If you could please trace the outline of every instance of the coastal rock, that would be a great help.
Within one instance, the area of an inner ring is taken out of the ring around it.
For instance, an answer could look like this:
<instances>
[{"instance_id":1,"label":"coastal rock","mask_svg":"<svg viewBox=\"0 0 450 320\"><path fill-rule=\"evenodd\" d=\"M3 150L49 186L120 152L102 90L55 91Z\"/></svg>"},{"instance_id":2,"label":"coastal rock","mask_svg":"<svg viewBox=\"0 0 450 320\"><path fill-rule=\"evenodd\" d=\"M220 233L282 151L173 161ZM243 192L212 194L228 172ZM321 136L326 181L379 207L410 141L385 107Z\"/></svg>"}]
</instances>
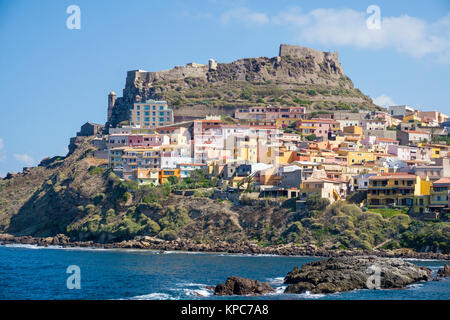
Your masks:
<instances>
[{"instance_id":1,"label":"coastal rock","mask_svg":"<svg viewBox=\"0 0 450 320\"><path fill-rule=\"evenodd\" d=\"M358 256L350 257L333 257L326 260L316 261L303 265L301 269L296 267L286 275L284 283L289 284L285 291L287 293L303 293L307 291L315 294L322 293L331 293L349 291L357 289L379 289L402 288L409 284L420 281L427 281L431 279L431 270L425 267L420 267L408 262L398 259L381 258L373 256Z\"/></svg>"},{"instance_id":2,"label":"coastal rock","mask_svg":"<svg viewBox=\"0 0 450 320\"><path fill-rule=\"evenodd\" d=\"M259 295L274 292L275 290L266 282L260 282L256 280L249 279L235 276L229 276L224 284L220 283L215 287L214 294L223 296L224 295Z\"/></svg>"},{"instance_id":3,"label":"coastal rock","mask_svg":"<svg viewBox=\"0 0 450 320\"><path fill-rule=\"evenodd\" d=\"M450 266L446 264L445 266L444 264L444 267L439 269L437 273L437 276L440 277L450 277Z\"/></svg>"}]
</instances>

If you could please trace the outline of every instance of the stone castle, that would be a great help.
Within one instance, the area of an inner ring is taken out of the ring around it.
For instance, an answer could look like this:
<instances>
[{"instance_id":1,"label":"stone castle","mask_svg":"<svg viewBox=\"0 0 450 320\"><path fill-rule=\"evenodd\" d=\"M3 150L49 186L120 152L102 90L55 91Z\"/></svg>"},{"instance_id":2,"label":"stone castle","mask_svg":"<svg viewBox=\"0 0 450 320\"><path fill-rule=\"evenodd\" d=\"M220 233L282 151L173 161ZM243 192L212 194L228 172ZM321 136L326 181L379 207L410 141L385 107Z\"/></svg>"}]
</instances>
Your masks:
<instances>
[{"instance_id":1,"label":"stone castle","mask_svg":"<svg viewBox=\"0 0 450 320\"><path fill-rule=\"evenodd\" d=\"M279 55L272 58L265 57L240 59L230 63L218 63L211 58L207 64L189 63L184 66L177 66L169 70L157 71L133 70L127 72L126 82L122 97L116 98L114 91L108 95L108 119L107 125L114 126L120 122L128 119L130 107L133 103L149 99L165 99L158 86L170 82L178 82L182 86L186 86L185 79L194 78L205 83L220 83L226 81L244 81L288 83L299 84L315 84L331 86L337 86L337 81L345 75L338 58L338 52L324 52L300 46L281 44L279 50ZM323 72L327 73L327 77L323 77Z\"/></svg>"}]
</instances>

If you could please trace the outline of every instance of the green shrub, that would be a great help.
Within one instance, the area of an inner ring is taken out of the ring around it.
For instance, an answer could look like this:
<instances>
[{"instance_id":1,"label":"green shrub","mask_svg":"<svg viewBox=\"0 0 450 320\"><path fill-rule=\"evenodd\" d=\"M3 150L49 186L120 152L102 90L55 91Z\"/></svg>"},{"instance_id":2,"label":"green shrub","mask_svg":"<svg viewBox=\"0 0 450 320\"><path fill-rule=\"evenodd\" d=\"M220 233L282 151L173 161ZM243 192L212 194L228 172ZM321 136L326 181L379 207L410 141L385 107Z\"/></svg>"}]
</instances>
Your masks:
<instances>
[{"instance_id":1,"label":"green shrub","mask_svg":"<svg viewBox=\"0 0 450 320\"><path fill-rule=\"evenodd\" d=\"M320 211L325 209L330 203L329 199L323 198L322 198L320 194L316 193L315 193L308 195L306 202L306 206L308 210L316 210Z\"/></svg>"},{"instance_id":2,"label":"green shrub","mask_svg":"<svg viewBox=\"0 0 450 320\"><path fill-rule=\"evenodd\" d=\"M92 199L95 205L97 205L102 202L106 199L106 195L104 193L100 193L96 195L95 195L93 199Z\"/></svg>"},{"instance_id":3,"label":"green shrub","mask_svg":"<svg viewBox=\"0 0 450 320\"><path fill-rule=\"evenodd\" d=\"M164 228L169 228L174 230L178 230L179 228L183 227L188 224L190 220L187 209L183 207L168 206L164 213L164 215L158 222L159 225Z\"/></svg>"},{"instance_id":4,"label":"green shrub","mask_svg":"<svg viewBox=\"0 0 450 320\"><path fill-rule=\"evenodd\" d=\"M127 192L124 193L122 197L122 199L124 202L128 202L131 198L132 197L131 193L127 191Z\"/></svg>"},{"instance_id":5,"label":"green shrub","mask_svg":"<svg viewBox=\"0 0 450 320\"><path fill-rule=\"evenodd\" d=\"M91 204L89 204L85 206L85 210L87 214L92 214L95 210L96 209L95 205Z\"/></svg>"},{"instance_id":6,"label":"green shrub","mask_svg":"<svg viewBox=\"0 0 450 320\"><path fill-rule=\"evenodd\" d=\"M99 167L93 166L92 165L89 169L89 173L92 175L98 175L103 173L103 169Z\"/></svg>"},{"instance_id":7,"label":"green shrub","mask_svg":"<svg viewBox=\"0 0 450 320\"><path fill-rule=\"evenodd\" d=\"M177 235L176 231L169 229L165 230L163 230L159 235L159 237L167 241L172 241L177 239Z\"/></svg>"}]
</instances>

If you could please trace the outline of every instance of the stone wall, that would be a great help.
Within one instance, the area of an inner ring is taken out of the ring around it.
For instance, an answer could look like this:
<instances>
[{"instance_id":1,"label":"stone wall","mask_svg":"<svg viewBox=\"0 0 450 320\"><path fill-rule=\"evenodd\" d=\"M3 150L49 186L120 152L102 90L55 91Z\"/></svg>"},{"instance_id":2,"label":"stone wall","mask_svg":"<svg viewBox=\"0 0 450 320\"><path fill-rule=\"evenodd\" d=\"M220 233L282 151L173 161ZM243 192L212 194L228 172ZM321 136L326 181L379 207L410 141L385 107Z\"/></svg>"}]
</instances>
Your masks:
<instances>
[{"instance_id":1,"label":"stone wall","mask_svg":"<svg viewBox=\"0 0 450 320\"><path fill-rule=\"evenodd\" d=\"M397 140L397 131L391 130L364 130L364 136L375 136L378 138L390 139Z\"/></svg>"}]
</instances>

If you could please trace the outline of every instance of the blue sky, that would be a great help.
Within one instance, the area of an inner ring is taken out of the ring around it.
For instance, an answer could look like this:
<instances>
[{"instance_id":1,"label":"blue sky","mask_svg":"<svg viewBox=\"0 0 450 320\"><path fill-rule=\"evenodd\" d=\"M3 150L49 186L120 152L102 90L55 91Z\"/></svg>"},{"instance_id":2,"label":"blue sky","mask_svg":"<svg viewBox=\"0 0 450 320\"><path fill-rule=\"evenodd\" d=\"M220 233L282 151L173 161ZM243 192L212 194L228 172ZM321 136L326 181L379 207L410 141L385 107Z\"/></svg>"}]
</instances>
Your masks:
<instances>
[{"instance_id":1,"label":"blue sky","mask_svg":"<svg viewBox=\"0 0 450 320\"><path fill-rule=\"evenodd\" d=\"M449 85L450 63L450 4L447 0L437 1L245 1L241 0L221 1L160 1L44 0L38 1L0 0L0 175L21 170L23 166L37 164L43 157L66 154L69 140L84 122L89 121L102 123L106 121L107 94L111 89L121 96L127 70L140 69L155 71L191 62L206 63L210 57L219 62L229 62L242 57L277 56L280 43L296 44L328 51L337 50L345 72L362 91L380 103L408 104L420 108L450 113ZM69 30L66 26L66 8L73 3L81 8L81 30ZM367 7L373 4L379 6L381 13L381 30L370 30L366 27Z\"/></svg>"}]
</instances>

